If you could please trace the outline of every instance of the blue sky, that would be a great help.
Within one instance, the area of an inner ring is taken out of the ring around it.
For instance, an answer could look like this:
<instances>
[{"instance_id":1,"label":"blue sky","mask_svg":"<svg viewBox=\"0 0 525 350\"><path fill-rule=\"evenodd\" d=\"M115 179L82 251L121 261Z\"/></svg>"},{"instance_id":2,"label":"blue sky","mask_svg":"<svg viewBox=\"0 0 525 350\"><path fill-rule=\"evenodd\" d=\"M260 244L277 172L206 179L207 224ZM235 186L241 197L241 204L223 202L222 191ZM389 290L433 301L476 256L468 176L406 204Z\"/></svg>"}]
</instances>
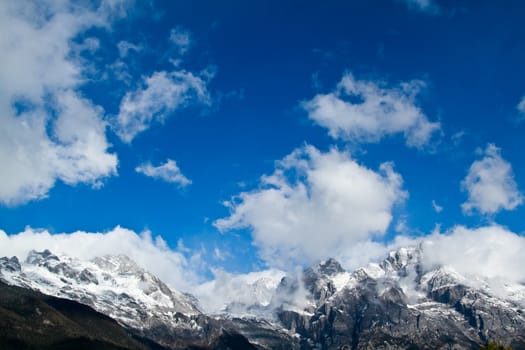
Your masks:
<instances>
[{"instance_id":1,"label":"blue sky","mask_svg":"<svg viewBox=\"0 0 525 350\"><path fill-rule=\"evenodd\" d=\"M148 230L164 239L169 246L191 255L198 251L209 266L244 272L265 267L308 262L370 240L386 244L397 236L412 237L430 234L438 224L444 232L459 224L471 227L499 224L519 235L525 230L522 189L525 184L525 165L523 160L525 117L525 28L522 23L525 13L523 2L411 0L337 1L153 1L149 3L120 0L96 2L3 2L0 77L1 104L0 159L4 164L0 173L0 229L13 235L29 227L56 233L79 231L102 232L121 226L137 232ZM296 223L312 219L308 228Z\"/></svg>"}]
</instances>

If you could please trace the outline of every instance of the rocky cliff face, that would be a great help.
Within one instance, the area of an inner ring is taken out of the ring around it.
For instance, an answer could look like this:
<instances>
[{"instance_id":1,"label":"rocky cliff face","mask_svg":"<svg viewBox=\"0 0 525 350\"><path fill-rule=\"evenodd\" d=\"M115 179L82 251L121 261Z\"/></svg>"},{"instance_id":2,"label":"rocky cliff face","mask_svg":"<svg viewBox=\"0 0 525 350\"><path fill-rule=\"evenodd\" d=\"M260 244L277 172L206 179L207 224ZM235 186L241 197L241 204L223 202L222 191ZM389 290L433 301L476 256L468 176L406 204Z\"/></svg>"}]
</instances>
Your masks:
<instances>
[{"instance_id":1,"label":"rocky cliff face","mask_svg":"<svg viewBox=\"0 0 525 350\"><path fill-rule=\"evenodd\" d=\"M294 276L285 276L279 283L270 302L259 316L241 317L228 313L229 306L222 315L207 315L200 311L195 298L174 290L126 257L101 257L88 262L55 255L48 251L30 253L22 264L17 258L0 258L0 279L10 284L38 290L46 294L63 297L83 303L113 318L136 333L173 349L188 348L291 349L476 349L491 339L518 348L525 348L525 288L523 284L502 283L496 290L487 281L470 276L463 276L445 266L424 266L422 249L412 247L392 252L384 261L349 272L344 270L336 260L329 259ZM265 295L269 292L268 283L261 284L253 280L253 288L263 284ZM262 307L258 301L254 301L258 310ZM242 305L249 311L251 305Z\"/></svg>"}]
</instances>

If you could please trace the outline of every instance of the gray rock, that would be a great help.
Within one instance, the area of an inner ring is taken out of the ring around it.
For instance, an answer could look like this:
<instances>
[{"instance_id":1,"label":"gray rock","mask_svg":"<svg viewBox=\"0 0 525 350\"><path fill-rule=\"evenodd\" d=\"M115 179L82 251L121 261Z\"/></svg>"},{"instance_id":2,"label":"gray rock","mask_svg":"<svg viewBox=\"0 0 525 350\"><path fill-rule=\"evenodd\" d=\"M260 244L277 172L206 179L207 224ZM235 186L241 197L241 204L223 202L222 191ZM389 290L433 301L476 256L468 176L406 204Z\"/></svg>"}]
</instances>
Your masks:
<instances>
[{"instance_id":1,"label":"gray rock","mask_svg":"<svg viewBox=\"0 0 525 350\"><path fill-rule=\"evenodd\" d=\"M2 270L13 273L20 272L21 270L21 266L17 256L10 257L12 258L2 257L0 259L0 273Z\"/></svg>"}]
</instances>

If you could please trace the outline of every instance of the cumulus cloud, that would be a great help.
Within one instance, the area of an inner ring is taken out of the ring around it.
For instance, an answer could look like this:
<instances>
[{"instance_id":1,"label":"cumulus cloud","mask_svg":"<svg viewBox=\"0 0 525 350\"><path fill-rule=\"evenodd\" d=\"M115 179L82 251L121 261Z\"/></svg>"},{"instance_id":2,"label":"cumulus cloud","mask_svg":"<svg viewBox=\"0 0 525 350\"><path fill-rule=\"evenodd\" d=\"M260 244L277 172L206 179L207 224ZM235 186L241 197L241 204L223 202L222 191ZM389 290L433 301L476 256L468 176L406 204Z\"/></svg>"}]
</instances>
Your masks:
<instances>
[{"instance_id":1,"label":"cumulus cloud","mask_svg":"<svg viewBox=\"0 0 525 350\"><path fill-rule=\"evenodd\" d=\"M407 5L409 9L429 14L438 14L440 13L440 9L438 5L436 4L434 0L401 0Z\"/></svg>"},{"instance_id":2,"label":"cumulus cloud","mask_svg":"<svg viewBox=\"0 0 525 350\"><path fill-rule=\"evenodd\" d=\"M191 180L184 176L174 160L169 159L168 158L166 162L158 166L154 166L150 163L145 163L135 168L136 172L141 173L147 176L162 180L170 183L174 183L182 187L187 186L191 184Z\"/></svg>"},{"instance_id":3,"label":"cumulus cloud","mask_svg":"<svg viewBox=\"0 0 525 350\"><path fill-rule=\"evenodd\" d=\"M306 146L293 152L278 163L273 174L261 177L259 188L248 192L242 192L226 203L230 210L230 216L215 221L214 225L221 231L244 228L250 228L254 243L260 250L261 256L271 264L282 268L297 263L301 264L332 256L340 256L357 243L385 233L392 220L392 209L395 204L404 200L408 194L402 188L402 177L394 171L391 163L383 163L377 171L371 170L351 159L348 153L333 149L326 153L321 152L312 146Z\"/></svg>"},{"instance_id":4,"label":"cumulus cloud","mask_svg":"<svg viewBox=\"0 0 525 350\"><path fill-rule=\"evenodd\" d=\"M0 204L15 205L46 196L57 180L61 180L68 184L83 182L99 186L101 178L116 174L117 156L109 151L105 133L106 125L103 119L104 110L82 96L77 89L83 82L83 70L80 63L71 55L73 38L92 27L107 27L125 5L123 1L102 1L97 8L88 4L74 5L66 1L42 1L36 2L2 1L0 5L0 30L3 34L0 38L0 92L0 161L3 170L0 174Z\"/></svg>"},{"instance_id":5,"label":"cumulus cloud","mask_svg":"<svg viewBox=\"0 0 525 350\"><path fill-rule=\"evenodd\" d=\"M160 123L164 122L171 113L192 103L208 104L210 101L206 82L203 78L186 71L182 70L169 72L163 71L153 73L151 76L145 78L142 86L133 91L126 93L120 104L119 114L116 117L115 130L118 136L125 142L129 143L141 132L149 128L151 124L155 122Z\"/></svg>"},{"instance_id":6,"label":"cumulus cloud","mask_svg":"<svg viewBox=\"0 0 525 350\"><path fill-rule=\"evenodd\" d=\"M23 261L30 250L41 251L47 249L56 254L62 254L84 260L88 260L98 256L123 254L135 261L138 265L153 273L174 288L183 291L190 291L198 282L198 277L191 269L187 260L183 254L169 248L160 235L154 238L148 230L139 234L121 227L117 227L107 232L93 233L80 231L69 233L52 234L47 231L40 231L29 228L17 234L8 235L0 229L0 256L16 256Z\"/></svg>"},{"instance_id":7,"label":"cumulus cloud","mask_svg":"<svg viewBox=\"0 0 525 350\"><path fill-rule=\"evenodd\" d=\"M357 80L351 73L347 73L342 78L334 91L326 94L318 94L312 99L302 103L303 108L308 112L309 118L321 126L327 128L331 137L354 142L377 142L387 135L402 133L405 138L407 145L413 147L421 147L428 143L432 136L440 130L440 122L430 122L427 117L416 103L416 96L425 85L422 81L416 80L402 83L395 87L387 87L384 83L371 81Z\"/></svg>"},{"instance_id":8,"label":"cumulus cloud","mask_svg":"<svg viewBox=\"0 0 525 350\"><path fill-rule=\"evenodd\" d=\"M475 161L470 167L467 175L461 184L462 189L468 193L468 200L462 204L462 209L465 213L470 214L475 210L482 214L494 214L503 209L507 210L511 210L523 203L523 196L519 191L513 175L511 164L501 157L501 150L493 144L489 144L483 153L484 157L480 160Z\"/></svg>"}]
</instances>

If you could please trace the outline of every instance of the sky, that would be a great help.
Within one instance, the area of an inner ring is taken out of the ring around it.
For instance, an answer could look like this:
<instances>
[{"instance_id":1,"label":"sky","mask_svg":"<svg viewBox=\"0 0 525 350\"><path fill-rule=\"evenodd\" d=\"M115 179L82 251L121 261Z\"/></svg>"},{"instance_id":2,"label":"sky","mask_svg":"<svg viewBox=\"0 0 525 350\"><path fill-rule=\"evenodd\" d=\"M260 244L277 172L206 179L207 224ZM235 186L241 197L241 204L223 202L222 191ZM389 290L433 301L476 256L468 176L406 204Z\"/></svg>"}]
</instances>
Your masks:
<instances>
[{"instance_id":1,"label":"sky","mask_svg":"<svg viewBox=\"0 0 525 350\"><path fill-rule=\"evenodd\" d=\"M517 270L523 261L517 248L523 246L525 166L523 159L525 120L525 6L522 1L359 0L297 1L159 1L106 0L94 1L1 1L0 13L0 254L11 255L51 246L85 256L97 253L127 253L168 278L183 289L222 272L236 274L304 266L334 256L350 269L382 256L391 248L429 238L437 241L433 260L463 266L465 259L500 262L489 277L505 271L516 280L525 279Z\"/></svg>"}]
</instances>

